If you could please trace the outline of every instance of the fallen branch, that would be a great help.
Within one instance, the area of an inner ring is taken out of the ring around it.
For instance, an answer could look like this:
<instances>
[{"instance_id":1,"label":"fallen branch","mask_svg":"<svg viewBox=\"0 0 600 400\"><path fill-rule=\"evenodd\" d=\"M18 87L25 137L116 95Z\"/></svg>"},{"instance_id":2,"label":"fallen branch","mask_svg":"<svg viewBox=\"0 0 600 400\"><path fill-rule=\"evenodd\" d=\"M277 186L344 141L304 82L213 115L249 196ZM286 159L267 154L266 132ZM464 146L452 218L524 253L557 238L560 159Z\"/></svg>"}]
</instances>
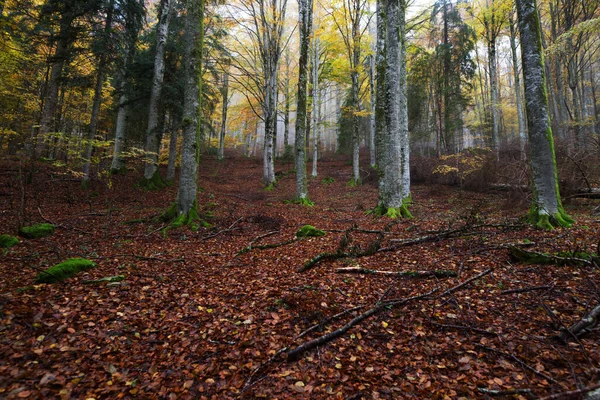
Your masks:
<instances>
[{"instance_id":1,"label":"fallen branch","mask_svg":"<svg viewBox=\"0 0 600 400\"><path fill-rule=\"evenodd\" d=\"M549 290L553 288L555 286L549 286L545 285L547 286L539 286L522 288L506 290L499 293L502 295L520 293L524 293L532 291L545 290Z\"/></svg>"},{"instance_id":2,"label":"fallen branch","mask_svg":"<svg viewBox=\"0 0 600 400\"><path fill-rule=\"evenodd\" d=\"M213 238L221 234L235 230L239 229L234 227L239 221L243 219L243 217L240 217L227 228L218 231L207 235L205 236L200 239L201 241L208 240L208 239Z\"/></svg>"},{"instance_id":3,"label":"fallen branch","mask_svg":"<svg viewBox=\"0 0 600 400\"><path fill-rule=\"evenodd\" d=\"M566 265L581 265L594 266L597 257L590 255L590 259L578 257L561 256L552 254L532 251L527 251L517 247L509 247L510 254L516 259L523 262L534 264L543 264Z\"/></svg>"},{"instance_id":4,"label":"fallen branch","mask_svg":"<svg viewBox=\"0 0 600 400\"><path fill-rule=\"evenodd\" d=\"M586 316L569 328L567 330L563 329L559 335L559 338L565 342L574 337L579 338L585 334L590 332L598 323L598 319L600 318L600 305L596 307Z\"/></svg>"},{"instance_id":5,"label":"fallen branch","mask_svg":"<svg viewBox=\"0 0 600 400\"><path fill-rule=\"evenodd\" d=\"M533 393L531 389L525 388L527 389L517 389L499 390L495 390L484 388L478 388L478 391L493 397L496 396L511 396L517 394L525 394L530 396L533 397Z\"/></svg>"},{"instance_id":6,"label":"fallen branch","mask_svg":"<svg viewBox=\"0 0 600 400\"><path fill-rule=\"evenodd\" d=\"M259 246L254 246L255 243L262 239L276 234L280 232L278 231L270 231L253 239L248 245L236 253L235 257L236 257L258 247Z\"/></svg>"},{"instance_id":7,"label":"fallen branch","mask_svg":"<svg viewBox=\"0 0 600 400\"><path fill-rule=\"evenodd\" d=\"M301 345L287 352L288 361L297 361L303 353L318 346L326 343L341 336L350 329L364 320L382 311L396 306L403 305L411 301L428 297L437 291L437 288L427 293L391 302L381 303L359 315L340 328L327 334L304 343Z\"/></svg>"},{"instance_id":8,"label":"fallen branch","mask_svg":"<svg viewBox=\"0 0 600 400\"><path fill-rule=\"evenodd\" d=\"M560 383L551 377L547 375L542 372L537 370L529 365L519 358L512 354L508 353L476 343L475 342L475 346L483 349L487 351L502 355L508 357L512 359L521 365L521 366L552 383L558 386L564 387L564 385Z\"/></svg>"},{"instance_id":9,"label":"fallen branch","mask_svg":"<svg viewBox=\"0 0 600 400\"><path fill-rule=\"evenodd\" d=\"M495 268L491 268L487 270L486 270L475 276L454 287L449 289L442 294L442 296L449 294L450 294L461 289L465 286L474 281L482 277L491 273L494 269Z\"/></svg>"},{"instance_id":10,"label":"fallen branch","mask_svg":"<svg viewBox=\"0 0 600 400\"><path fill-rule=\"evenodd\" d=\"M562 400L570 398L575 397L579 398L579 395L587 393L589 394L584 399L595 400L599 397L591 397L598 394L596 393L592 394L588 393L600 389L600 384L595 385L581 389L558 393L538 399L539 400Z\"/></svg>"},{"instance_id":11,"label":"fallen branch","mask_svg":"<svg viewBox=\"0 0 600 400\"><path fill-rule=\"evenodd\" d=\"M469 326L465 326L449 324L443 324L432 321L430 321L430 323L436 326L443 328L451 329L466 330L489 336L497 336L497 333L484 330L484 329L477 328Z\"/></svg>"},{"instance_id":12,"label":"fallen branch","mask_svg":"<svg viewBox=\"0 0 600 400\"><path fill-rule=\"evenodd\" d=\"M439 288L436 288L426 293L406 298L396 299L377 304L365 312L359 315L340 328L327 334L309 341L291 350L287 351L288 361L293 361L298 360L303 353L309 350L326 343L341 336L350 329L364 320L380 312L402 305L406 304L412 301L430 297L434 293L438 292ZM440 296L457 291L463 288L471 282L489 273L494 269L489 269L445 291Z\"/></svg>"},{"instance_id":13,"label":"fallen branch","mask_svg":"<svg viewBox=\"0 0 600 400\"><path fill-rule=\"evenodd\" d=\"M449 270L421 271L391 271L373 270L361 267L345 267L336 269L336 273L368 274L382 275L394 277L419 278L425 278L434 277L439 278L454 277L458 276L456 272Z\"/></svg>"}]
</instances>

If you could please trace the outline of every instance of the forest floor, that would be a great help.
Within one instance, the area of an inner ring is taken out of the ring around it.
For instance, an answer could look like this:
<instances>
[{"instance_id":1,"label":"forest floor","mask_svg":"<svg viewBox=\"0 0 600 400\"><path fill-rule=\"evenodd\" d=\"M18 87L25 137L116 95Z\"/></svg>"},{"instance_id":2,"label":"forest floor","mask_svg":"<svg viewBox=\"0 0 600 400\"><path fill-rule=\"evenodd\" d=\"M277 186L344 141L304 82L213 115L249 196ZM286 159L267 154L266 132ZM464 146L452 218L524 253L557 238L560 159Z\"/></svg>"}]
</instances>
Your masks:
<instances>
[{"instance_id":1,"label":"forest floor","mask_svg":"<svg viewBox=\"0 0 600 400\"><path fill-rule=\"evenodd\" d=\"M0 398L215 398L449 399L464 398L576 398L600 381L600 330L596 329L578 339L562 340L558 337L600 304L600 272L595 264L569 262L565 265L525 264L510 257L509 246L554 254L567 251L598 252L600 224L594 200L579 200L565 206L578 223L572 228L542 232L522 223L529 204L505 193L474 193L447 186L413 185L413 219L390 220L366 214L377 200L376 176L366 172L363 186L348 187L351 169L341 157L325 156L319 167L320 177L309 181L309 190L314 208L289 203L296 190L292 163L278 163L279 185L271 192L261 186L261 160L236 157L220 162L208 156L201 161L198 205L212 226L194 232L185 227L161 232L165 224L148 218L162 213L176 197L176 185L152 193L134 185L140 171L93 182L87 191L65 171L46 165L20 167L9 159L0 164L0 233L16 234L19 222L52 222L58 227L53 235L35 240L24 240L0 255ZM97 261L98 267L58 284L33 284L39 270L75 256ZM338 330L353 321L338 337L306 351L294 353L300 345ZM323 237L295 239L296 230L308 223L327 232ZM339 273L338 269L350 267L397 272L422 272L400 275ZM123 282L91 285L83 281L117 275L127 276ZM323 252L338 254L319 261L304 273L298 271L306 262ZM444 276L440 271L451 271L457 276Z\"/></svg>"}]
</instances>

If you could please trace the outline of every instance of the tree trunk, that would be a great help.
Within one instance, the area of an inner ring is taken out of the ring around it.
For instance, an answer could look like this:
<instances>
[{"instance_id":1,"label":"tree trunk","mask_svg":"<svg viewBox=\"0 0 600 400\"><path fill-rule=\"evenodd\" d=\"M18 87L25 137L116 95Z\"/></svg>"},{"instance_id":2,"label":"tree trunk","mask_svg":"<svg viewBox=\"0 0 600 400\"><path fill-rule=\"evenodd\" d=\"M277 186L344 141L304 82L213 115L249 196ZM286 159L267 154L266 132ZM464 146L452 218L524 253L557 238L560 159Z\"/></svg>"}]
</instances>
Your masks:
<instances>
[{"instance_id":1,"label":"tree trunk","mask_svg":"<svg viewBox=\"0 0 600 400\"><path fill-rule=\"evenodd\" d=\"M313 136L312 140L313 144L312 146L313 150L312 155L312 170L311 177L317 177L318 147L318 135L319 113L319 101L320 103L319 94L319 39L315 37L314 42L313 73Z\"/></svg>"},{"instance_id":2,"label":"tree trunk","mask_svg":"<svg viewBox=\"0 0 600 400\"><path fill-rule=\"evenodd\" d=\"M386 68L386 124L387 128L386 153L383 166L384 177L379 196L379 213L394 218L405 216L410 216L406 207L406 202L409 195L409 182L404 182L408 165L408 123L406 90L407 92L406 67L405 19L405 8L406 4L404 0L387 0L387 18L386 51L387 55Z\"/></svg>"},{"instance_id":3,"label":"tree trunk","mask_svg":"<svg viewBox=\"0 0 600 400\"><path fill-rule=\"evenodd\" d=\"M360 37L360 20L359 16L360 8L360 3L355 0L355 5L354 20L352 26L352 39L353 47L352 52L353 54L351 68L352 66L351 78L352 84L353 120L352 143L352 162L353 180L354 184L360 184L360 162L359 157L360 153L359 130L359 122L358 113L360 109L359 90L359 77L358 70L361 60Z\"/></svg>"},{"instance_id":4,"label":"tree trunk","mask_svg":"<svg viewBox=\"0 0 600 400\"><path fill-rule=\"evenodd\" d=\"M492 149L496 158L499 159L499 134L500 136L499 127L499 100L498 85L496 63L496 42L495 37L488 41L488 65L490 77L491 100L492 134ZM493 33L488 33L489 35L493 35Z\"/></svg>"},{"instance_id":5,"label":"tree trunk","mask_svg":"<svg viewBox=\"0 0 600 400\"><path fill-rule=\"evenodd\" d=\"M63 17L58 37L56 50L53 56L49 58L49 63L51 64L42 113L40 119L39 130L36 139L35 155L38 157L47 149L46 142L47 138L56 110L58 102L59 84L65 62L69 56L69 48L71 43L74 39L71 25L73 21L69 18Z\"/></svg>"},{"instance_id":6,"label":"tree trunk","mask_svg":"<svg viewBox=\"0 0 600 400\"><path fill-rule=\"evenodd\" d=\"M516 44L516 37L513 18L511 14L509 17L510 39L511 52L512 54L515 93L518 123L518 131L521 155L525 157L525 148L527 140L526 124L523 112L523 108L521 98L521 85Z\"/></svg>"},{"instance_id":7,"label":"tree trunk","mask_svg":"<svg viewBox=\"0 0 600 400\"><path fill-rule=\"evenodd\" d=\"M104 85L105 76L107 64L107 56L106 52L112 28L112 20L115 1L111 0L106 11L106 16L104 33L104 37L102 38L104 51L101 50L98 60L97 72L92 110L87 140L88 139L83 156L83 166L82 170L83 174L82 180L85 185L89 180L90 166L93 148L92 143L96 135L100 109L102 98L102 89Z\"/></svg>"},{"instance_id":8,"label":"tree trunk","mask_svg":"<svg viewBox=\"0 0 600 400\"><path fill-rule=\"evenodd\" d=\"M224 154L226 127L227 117L229 98L228 92L229 86L229 75L228 71L224 71L223 76L223 85L221 89L222 105L222 112L221 129L219 138L219 142L218 159L220 160L224 159Z\"/></svg>"},{"instance_id":9,"label":"tree trunk","mask_svg":"<svg viewBox=\"0 0 600 400\"><path fill-rule=\"evenodd\" d=\"M161 0L161 12L157 26L157 32L156 51L154 61L154 67L150 99L148 118L148 125L146 133L146 146L145 144L146 158L144 176L145 180L152 180L157 173L158 169L158 157L160 132L158 131L159 125L159 105L161 98L165 66L165 54L168 35L168 30L173 0Z\"/></svg>"},{"instance_id":10,"label":"tree trunk","mask_svg":"<svg viewBox=\"0 0 600 400\"><path fill-rule=\"evenodd\" d=\"M167 182L172 182L175 177L175 169L177 157L177 149L178 129L180 125L180 117L173 114L172 113L170 118L171 126L171 133L169 143L169 155L167 171L166 178Z\"/></svg>"},{"instance_id":11,"label":"tree trunk","mask_svg":"<svg viewBox=\"0 0 600 400\"><path fill-rule=\"evenodd\" d=\"M541 40L541 27L536 0L516 0L520 35L528 128L533 187L533 202L530 214L531 221L541 228L552 228L553 225L570 226L573 221L565 212L562 206L560 198L552 132L550 125L544 68L543 52Z\"/></svg>"},{"instance_id":12,"label":"tree trunk","mask_svg":"<svg viewBox=\"0 0 600 400\"><path fill-rule=\"evenodd\" d=\"M188 223L197 217L196 204L200 140L203 127L201 107L202 82L200 74L202 67L202 57L204 33L203 15L204 11L204 0L186 0L187 15L185 21L185 49L184 62L186 83L184 93L183 117L182 126L183 130L182 155L179 185L176 203L176 215Z\"/></svg>"},{"instance_id":13,"label":"tree trunk","mask_svg":"<svg viewBox=\"0 0 600 400\"><path fill-rule=\"evenodd\" d=\"M370 95L370 105L371 109L370 118L369 143L370 157L370 166L374 168L377 164L376 156L375 135L375 112L376 108L375 103L375 58L372 54L369 58L369 73Z\"/></svg>"},{"instance_id":14,"label":"tree trunk","mask_svg":"<svg viewBox=\"0 0 600 400\"><path fill-rule=\"evenodd\" d=\"M305 144L306 130L307 90L308 77L307 72L309 54L309 43L312 30L312 14L313 4L312 0L298 0L299 6L300 55L299 62L299 70L295 135L296 195L296 199L301 202L309 202L308 196L307 181Z\"/></svg>"}]
</instances>

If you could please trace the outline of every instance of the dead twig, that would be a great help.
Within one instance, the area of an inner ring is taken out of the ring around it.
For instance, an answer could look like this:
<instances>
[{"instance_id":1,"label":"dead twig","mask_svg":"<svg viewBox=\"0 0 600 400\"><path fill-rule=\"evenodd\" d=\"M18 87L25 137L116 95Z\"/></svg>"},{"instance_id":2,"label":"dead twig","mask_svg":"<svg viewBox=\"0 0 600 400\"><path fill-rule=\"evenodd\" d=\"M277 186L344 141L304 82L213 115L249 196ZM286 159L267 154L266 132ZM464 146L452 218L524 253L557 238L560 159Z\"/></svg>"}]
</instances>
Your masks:
<instances>
[{"instance_id":1,"label":"dead twig","mask_svg":"<svg viewBox=\"0 0 600 400\"><path fill-rule=\"evenodd\" d=\"M522 360L517 357L513 354L509 353L496 349L485 346L475 342L475 346L483 349L487 351L502 355L510 358L519 364L524 368L528 370L554 384L558 386L564 387L564 385L546 374L542 372L537 370L526 363Z\"/></svg>"},{"instance_id":2,"label":"dead twig","mask_svg":"<svg viewBox=\"0 0 600 400\"><path fill-rule=\"evenodd\" d=\"M208 240L208 239L213 238L221 234L235 230L239 229L238 228L234 228L237 223L243 219L243 217L240 217L227 228L218 231L207 235L205 236L200 239L201 241Z\"/></svg>"},{"instance_id":3,"label":"dead twig","mask_svg":"<svg viewBox=\"0 0 600 400\"><path fill-rule=\"evenodd\" d=\"M551 286L545 285L546 286L542 286L528 287L515 289L505 290L500 292L501 295L513 294L520 293L524 293L532 291L545 290L549 290L553 288L555 286Z\"/></svg>"}]
</instances>

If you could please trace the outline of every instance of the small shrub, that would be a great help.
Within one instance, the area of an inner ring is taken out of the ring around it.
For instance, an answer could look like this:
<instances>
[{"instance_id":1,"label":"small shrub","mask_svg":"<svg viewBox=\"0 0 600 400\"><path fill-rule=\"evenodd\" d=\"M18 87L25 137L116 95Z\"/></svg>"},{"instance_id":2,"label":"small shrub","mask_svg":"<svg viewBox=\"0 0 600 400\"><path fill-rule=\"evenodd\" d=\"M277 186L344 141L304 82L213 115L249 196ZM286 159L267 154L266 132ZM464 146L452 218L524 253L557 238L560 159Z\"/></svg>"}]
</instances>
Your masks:
<instances>
[{"instance_id":1,"label":"small shrub","mask_svg":"<svg viewBox=\"0 0 600 400\"><path fill-rule=\"evenodd\" d=\"M53 266L39 273L36 278L36 283L53 283L65 280L73 276L82 271L88 270L97 266L97 264L90 260L79 258L72 258Z\"/></svg>"},{"instance_id":2,"label":"small shrub","mask_svg":"<svg viewBox=\"0 0 600 400\"><path fill-rule=\"evenodd\" d=\"M3 234L4 235L0 235L0 248L8 249L9 248L19 243L19 242L18 238L9 235Z\"/></svg>"},{"instance_id":3,"label":"small shrub","mask_svg":"<svg viewBox=\"0 0 600 400\"><path fill-rule=\"evenodd\" d=\"M296 233L296 237L300 238L305 237L320 237L325 235L325 232L322 230L320 230L311 225L305 225L299 229Z\"/></svg>"},{"instance_id":4,"label":"small shrub","mask_svg":"<svg viewBox=\"0 0 600 400\"><path fill-rule=\"evenodd\" d=\"M26 227L21 227L19 230L19 235L25 238L32 239L36 239L51 235L54 231L54 225L47 223L42 223Z\"/></svg>"}]
</instances>

